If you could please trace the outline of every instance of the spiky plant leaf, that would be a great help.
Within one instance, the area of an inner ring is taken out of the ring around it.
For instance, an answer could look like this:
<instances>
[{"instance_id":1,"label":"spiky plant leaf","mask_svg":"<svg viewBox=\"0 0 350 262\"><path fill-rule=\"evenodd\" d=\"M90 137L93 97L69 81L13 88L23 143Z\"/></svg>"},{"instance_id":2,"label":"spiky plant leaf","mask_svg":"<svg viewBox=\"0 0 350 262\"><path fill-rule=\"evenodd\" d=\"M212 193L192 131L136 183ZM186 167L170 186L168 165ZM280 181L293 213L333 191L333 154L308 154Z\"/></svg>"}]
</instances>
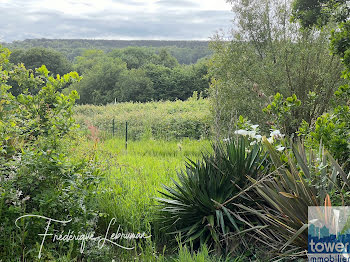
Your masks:
<instances>
[{"instance_id":1,"label":"spiky plant leaf","mask_svg":"<svg viewBox=\"0 0 350 262\"><path fill-rule=\"evenodd\" d=\"M211 245L222 248L228 240L226 237L232 233L237 233L246 225L236 217L229 214L228 210L234 211L237 207L231 204L222 209L217 203L223 203L239 193L241 189L245 189L249 185L248 176L257 179L259 174L264 168L266 164L266 157L263 153L260 145L256 145L250 146L243 136L237 139L232 139L227 142L213 145L213 153L209 154L203 154L202 159L196 162L188 160L186 164L186 168L178 172L178 177L177 181L173 181L173 186L164 186L162 192L163 198L158 198L160 209L160 213L159 222L163 225L163 229L169 233L180 232L181 236L184 241L192 241L195 247L199 247L200 242L204 241ZM253 199L245 198L238 198L236 203L254 203Z\"/></svg>"}]
</instances>

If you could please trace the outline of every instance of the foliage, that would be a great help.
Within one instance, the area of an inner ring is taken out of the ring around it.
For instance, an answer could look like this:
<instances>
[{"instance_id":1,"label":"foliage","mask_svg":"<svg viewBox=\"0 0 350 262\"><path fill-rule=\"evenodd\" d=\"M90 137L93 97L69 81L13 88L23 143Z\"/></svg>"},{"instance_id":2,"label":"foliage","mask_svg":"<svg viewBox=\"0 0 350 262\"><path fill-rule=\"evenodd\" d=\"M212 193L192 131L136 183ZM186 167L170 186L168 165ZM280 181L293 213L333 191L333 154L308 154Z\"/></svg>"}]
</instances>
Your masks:
<instances>
[{"instance_id":1,"label":"foliage","mask_svg":"<svg viewBox=\"0 0 350 262\"><path fill-rule=\"evenodd\" d=\"M93 66L104 61L104 52L101 50L97 50L91 49L93 50L85 50L82 54L82 55L75 58L74 69L81 74L85 74L87 72L92 69Z\"/></svg>"},{"instance_id":2,"label":"foliage","mask_svg":"<svg viewBox=\"0 0 350 262\"><path fill-rule=\"evenodd\" d=\"M300 23L303 29L312 27L323 28L328 24L336 23L338 29L331 31L330 44L330 48L332 52L340 57L342 62L345 67L345 71L343 71L342 77L348 82L350 74L350 61L349 56L350 52L349 29L350 24L348 19L350 10L347 1L314 1L312 4L307 1L301 0L296 0L293 4L293 18ZM311 127L304 123L300 129L300 133L307 136L308 142L313 146L321 141L331 153L349 169L349 154L350 150L349 127L350 112L349 107L349 83L340 87L336 94L339 97L338 102L338 106L328 113L318 118L315 124Z\"/></svg>"},{"instance_id":3,"label":"foliage","mask_svg":"<svg viewBox=\"0 0 350 262\"><path fill-rule=\"evenodd\" d=\"M345 106L337 106L334 110L319 117L313 126L310 126L304 121L299 130L299 135L303 136L309 146L315 149L319 143L322 143L339 162L343 165L345 170L350 171L350 111L349 106L343 105ZM342 96L346 96L341 88L337 94Z\"/></svg>"},{"instance_id":4,"label":"foliage","mask_svg":"<svg viewBox=\"0 0 350 262\"><path fill-rule=\"evenodd\" d=\"M78 124L85 130L89 123L97 127L102 131L112 134L112 126L113 118L115 121L115 135L121 137L125 137L125 124L128 120L128 135L130 139L157 138L168 139L166 140L185 138L207 138L210 134L210 119L209 104L207 99L199 98L195 95L186 101L135 103L126 103L110 104L105 106L83 105L75 107L75 118Z\"/></svg>"},{"instance_id":5,"label":"foliage","mask_svg":"<svg viewBox=\"0 0 350 262\"><path fill-rule=\"evenodd\" d=\"M157 251L165 255L177 255L168 248L169 238L159 232L159 226L156 222L155 197L160 196L158 192L164 184L170 183L172 178L176 177L175 170L180 169L187 158L195 160L201 157L201 150L209 149L210 143L206 140L199 141L187 139L174 141L150 140L130 141L126 152L124 140L117 138L99 141L96 146L94 140L87 139L78 134L72 146L71 150L76 158L85 158L95 154L100 161L100 167L106 178L98 186L95 204L101 214L97 227L99 233L105 234L110 220L113 216L124 231L135 232L141 232L145 231L148 235L152 235L152 243L143 243L134 251L112 248L112 254L122 261L129 261L133 259L137 261L157 261L156 256L160 256ZM148 255L154 259L141 258L140 253L143 257ZM117 229L113 227L112 231Z\"/></svg>"},{"instance_id":6,"label":"foliage","mask_svg":"<svg viewBox=\"0 0 350 262\"><path fill-rule=\"evenodd\" d=\"M222 257L216 257L215 255L211 255L209 252L208 248L204 245L198 252L190 252L190 250L185 246L180 245L179 248L179 254L177 258L172 261L175 262L213 262L215 261L220 262L224 262L229 261L236 262L247 261L244 259L246 259L243 255L235 258L235 259L226 258L226 259Z\"/></svg>"},{"instance_id":7,"label":"foliage","mask_svg":"<svg viewBox=\"0 0 350 262\"><path fill-rule=\"evenodd\" d=\"M236 18L234 22L235 29L233 36L229 37L230 41L225 41L227 36L216 36L212 45L214 53L210 63L209 73L212 80L210 95L212 99L212 110L216 123L224 134L233 129L230 125L236 115L243 115L260 125L262 129L267 130L272 124L270 119L261 113L261 109L273 102L273 96L278 92L284 97L290 97L295 94L301 102L301 106L290 111L292 122L285 122L288 135L298 130L296 123L300 123L303 119L310 124L314 122L316 118L328 110L332 104L333 94L337 87L344 82L340 77L342 68L341 63L329 54L328 45L329 28L325 28L322 32L312 29L300 31L297 25L289 22L290 11L289 6L289 1L257 1L253 0L245 1L229 1L232 5Z\"/></svg>"},{"instance_id":8,"label":"foliage","mask_svg":"<svg viewBox=\"0 0 350 262\"><path fill-rule=\"evenodd\" d=\"M282 130L283 133L292 133L292 130L294 130L299 126L300 122L298 122L298 119L293 118L294 112L301 104L301 101L297 98L295 94L285 99L283 97L279 92L274 97L273 101L265 108L264 107L263 112L270 114L273 118L272 119L276 121L273 123L274 127ZM288 131L289 126L294 129Z\"/></svg>"},{"instance_id":9,"label":"foliage","mask_svg":"<svg viewBox=\"0 0 350 262\"><path fill-rule=\"evenodd\" d=\"M342 21L346 20L349 14L349 8L346 4L346 0L317 0L313 1L301 0L294 0L293 5L293 20L299 22L303 28L308 28L316 25L321 27L333 20L338 21Z\"/></svg>"},{"instance_id":10,"label":"foliage","mask_svg":"<svg viewBox=\"0 0 350 262\"><path fill-rule=\"evenodd\" d=\"M63 75L72 71L72 66L70 62L60 53L56 51L50 49L40 48L32 48L25 50L19 49L12 51L10 58L10 62L16 65L17 64L23 63L30 73L35 73L35 70L43 65L45 65L48 69L50 74L54 77L58 74ZM13 79L8 79L8 84L12 86L11 93L16 96L20 94L22 90L18 82ZM36 89L32 87L28 86L28 83L26 83L28 89L34 94L39 90L41 86ZM61 86L62 89L66 86ZM17 70L21 70L18 67Z\"/></svg>"},{"instance_id":11,"label":"foliage","mask_svg":"<svg viewBox=\"0 0 350 262\"><path fill-rule=\"evenodd\" d=\"M144 67L147 76L152 80L154 89L154 100L174 100L178 99L185 100L191 96L195 92L202 93L204 94L207 90L209 86L208 80L204 77L207 73L207 67L205 61L200 61L196 65L186 66L181 66L171 69L162 65L158 65L150 64Z\"/></svg>"},{"instance_id":12,"label":"foliage","mask_svg":"<svg viewBox=\"0 0 350 262\"><path fill-rule=\"evenodd\" d=\"M93 65L90 70L86 71L81 81L71 86L68 90L77 90L80 95L80 103L87 104L85 103L96 104L105 104L109 102L113 102L117 96L118 89L115 88L117 82L121 80L123 73L127 70L126 65L121 59L105 58L100 60L100 62Z\"/></svg>"},{"instance_id":13,"label":"foliage","mask_svg":"<svg viewBox=\"0 0 350 262\"><path fill-rule=\"evenodd\" d=\"M189 64L196 63L198 60L211 54L211 52L208 47L208 41L172 41L150 40L99 40L77 39L28 39L23 41L15 41L11 43L4 43L9 49L27 49L35 47L51 48L62 53L71 61L84 52L89 49L97 49L105 52L109 52L116 49L122 49L130 47L147 47L147 49L158 52L162 49L166 49L182 64Z\"/></svg>"},{"instance_id":14,"label":"foliage","mask_svg":"<svg viewBox=\"0 0 350 262\"><path fill-rule=\"evenodd\" d=\"M11 66L8 62L9 50L1 49L0 57L2 57L0 67L1 81L0 92L1 96L0 111L1 118L0 125L0 218L2 222L0 230L0 241L1 245L0 256L10 260L26 260L35 261L38 255L39 247L38 233L42 233L46 223L46 220L20 219L17 229L14 222L19 216L27 214L41 215L63 220L68 216L76 217L75 221L69 226L71 230L89 229L94 223L94 211L89 207L89 203L92 198L94 184L97 180L93 179L99 173L92 162L81 160L73 162L69 158L63 142L75 125L72 116L72 110L75 100L78 96L75 91L66 96L57 91L67 84L79 80L78 73L73 73L54 77L49 75L49 71L43 66L37 69L35 74L27 70L23 65ZM69 251L77 255L78 247L61 244L54 247L48 244L42 254L42 259L49 259L52 255L50 250L61 250L65 252ZM22 93L17 96L11 94L10 80L17 82L22 89ZM33 95L28 89L28 85L39 90Z\"/></svg>"},{"instance_id":15,"label":"foliage","mask_svg":"<svg viewBox=\"0 0 350 262\"><path fill-rule=\"evenodd\" d=\"M201 160L197 161L187 161L185 169L178 173L178 181L173 181L174 187L164 186L163 197L158 199L161 210L160 213L160 223L162 223L166 232L175 234L179 232L186 242L192 242L197 249L200 245L207 244L214 247L219 252L226 250L226 254L229 252L237 252L238 247L234 244L238 241L231 235L239 233L242 228L238 219L230 215L228 211L231 207L234 211L234 206L220 208L217 203L223 203L227 201L242 190L246 189L247 183L246 176L257 177L264 167L264 157L258 144L250 147L242 136L236 140L232 139L223 144L213 145L214 154L204 154ZM253 202L248 198L242 201L248 205ZM243 243L247 246L248 240L240 240L239 243Z\"/></svg>"},{"instance_id":16,"label":"foliage","mask_svg":"<svg viewBox=\"0 0 350 262\"><path fill-rule=\"evenodd\" d=\"M115 83L118 89L115 96L117 101L124 101L145 102L150 101L153 96L154 98L154 92L153 83L151 79L147 77L146 72L142 69L132 69L130 70L124 71L120 79L119 83Z\"/></svg>"},{"instance_id":17,"label":"foliage","mask_svg":"<svg viewBox=\"0 0 350 262\"><path fill-rule=\"evenodd\" d=\"M80 103L105 104L115 102L126 102L130 101L139 102L143 102L155 100L174 100L178 99L185 100L191 96L194 92L205 93L209 86L209 82L206 77L207 71L207 65L206 61L200 61L194 65L179 65L176 59L166 49L162 49L159 53L146 48L136 47L130 47L123 49L116 49L108 53L96 50L89 50L84 52L83 55L76 58L75 66L78 71L83 73L83 80L67 90L77 89L81 95Z\"/></svg>"},{"instance_id":18,"label":"foliage","mask_svg":"<svg viewBox=\"0 0 350 262\"><path fill-rule=\"evenodd\" d=\"M130 69L137 69L148 63L155 63L155 61L160 58L155 54L155 52L154 51L148 48L144 47L126 47L128 48L120 49L115 49L108 53L108 56L115 58L119 58L127 64L127 68Z\"/></svg>"},{"instance_id":19,"label":"foliage","mask_svg":"<svg viewBox=\"0 0 350 262\"><path fill-rule=\"evenodd\" d=\"M326 200L330 198L335 205L346 205L350 200L347 192L350 185L347 176L330 154L321 147L318 154L314 153L311 149L309 154L301 143L291 145L293 154L286 151L282 156L265 138L263 142L269 153L274 165L274 172L260 179L248 178L251 180L256 191L266 202L256 209L249 206L239 205L242 209L252 213L261 218L263 222L264 229L254 231L262 242L270 247L275 254L282 257L306 256L307 245L308 206L319 206L324 204ZM248 225L252 225L251 221L247 221Z\"/></svg>"},{"instance_id":20,"label":"foliage","mask_svg":"<svg viewBox=\"0 0 350 262\"><path fill-rule=\"evenodd\" d=\"M23 63L27 69L36 70L34 69L39 68L44 64L50 72L55 76L58 74L63 75L68 73L72 71L72 66L71 62L67 60L65 56L59 52L52 49L48 49L40 47L35 48L31 48L26 50L20 49L13 50L10 57L10 63L16 64Z\"/></svg>"}]
</instances>

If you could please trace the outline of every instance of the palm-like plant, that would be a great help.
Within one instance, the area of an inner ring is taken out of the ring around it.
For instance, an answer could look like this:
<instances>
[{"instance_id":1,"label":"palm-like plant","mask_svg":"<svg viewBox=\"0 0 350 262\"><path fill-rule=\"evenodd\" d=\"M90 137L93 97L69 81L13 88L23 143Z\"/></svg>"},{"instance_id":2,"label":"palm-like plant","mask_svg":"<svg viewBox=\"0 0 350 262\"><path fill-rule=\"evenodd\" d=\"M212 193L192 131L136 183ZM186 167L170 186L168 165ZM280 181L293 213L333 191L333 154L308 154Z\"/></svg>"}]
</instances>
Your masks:
<instances>
[{"instance_id":1,"label":"palm-like plant","mask_svg":"<svg viewBox=\"0 0 350 262\"><path fill-rule=\"evenodd\" d=\"M259 174L264 168L266 164L266 158L259 145L250 146L243 136L236 139L231 139L227 142L213 145L213 154L204 154L201 160L196 162L189 160L186 164L186 168L178 173L178 181L173 180L174 187L164 186L165 192L160 192L164 197L158 199L161 209L160 221L169 233L180 233L185 242L191 241L196 248L201 244L214 244L217 249L221 251L224 247L229 248L228 241L228 236L240 230L243 224L233 217L229 212L234 212L235 206L231 205L224 207L217 203L223 203L229 200L243 189L247 188L248 183L247 176L252 177L257 179ZM243 202L246 204L255 202L249 198L237 198L238 203Z\"/></svg>"}]
</instances>

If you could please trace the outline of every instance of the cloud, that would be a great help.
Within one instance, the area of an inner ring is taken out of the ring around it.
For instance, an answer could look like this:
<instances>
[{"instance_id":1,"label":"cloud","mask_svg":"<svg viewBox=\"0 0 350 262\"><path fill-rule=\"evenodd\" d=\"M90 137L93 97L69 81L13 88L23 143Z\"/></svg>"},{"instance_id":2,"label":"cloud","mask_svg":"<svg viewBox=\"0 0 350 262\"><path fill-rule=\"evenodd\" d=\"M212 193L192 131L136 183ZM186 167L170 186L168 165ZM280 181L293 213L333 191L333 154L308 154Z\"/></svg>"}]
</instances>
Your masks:
<instances>
[{"instance_id":1,"label":"cloud","mask_svg":"<svg viewBox=\"0 0 350 262\"><path fill-rule=\"evenodd\" d=\"M188 0L159 0L155 3L160 6L173 7L199 7L199 4L196 2Z\"/></svg>"},{"instance_id":2,"label":"cloud","mask_svg":"<svg viewBox=\"0 0 350 262\"><path fill-rule=\"evenodd\" d=\"M0 7L2 11L3 21L0 25L0 41L8 42L32 38L69 38L108 39L146 39L183 40L202 39L206 40L214 34L216 30L230 28L233 15L229 10L201 10L195 1L186 0L176 1L167 0L147 1L129 1L99 0L98 2L106 5L96 6L96 1L81 0L73 1L75 4L67 11L64 6L72 4L71 0L62 0L63 4L58 8L44 5L39 9L36 1L29 1L23 2L19 0L10 1L8 5L4 0L0 0ZM45 0L40 1L45 4Z\"/></svg>"}]
</instances>

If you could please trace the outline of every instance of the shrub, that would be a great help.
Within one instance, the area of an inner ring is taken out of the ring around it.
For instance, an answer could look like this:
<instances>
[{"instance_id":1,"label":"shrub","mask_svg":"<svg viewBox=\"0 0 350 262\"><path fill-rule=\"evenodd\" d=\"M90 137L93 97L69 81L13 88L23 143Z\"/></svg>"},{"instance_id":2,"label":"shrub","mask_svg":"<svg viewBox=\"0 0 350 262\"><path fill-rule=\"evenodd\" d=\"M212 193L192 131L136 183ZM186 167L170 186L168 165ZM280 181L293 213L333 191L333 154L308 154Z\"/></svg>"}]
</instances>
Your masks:
<instances>
[{"instance_id":1,"label":"shrub","mask_svg":"<svg viewBox=\"0 0 350 262\"><path fill-rule=\"evenodd\" d=\"M78 73L71 73L63 76L51 77L45 66L37 69L35 74L29 71L22 65L11 67L8 63L9 52L0 49L0 85L0 114L1 118L0 123L0 217L1 222L0 233L0 256L8 261L26 260L31 261L37 260L41 239L38 234L43 232L47 221L43 219L33 219L24 218L15 223L18 217L28 214L38 215L66 221L69 216L75 219L66 227L75 232L90 228L94 225L95 213L88 204L93 195L92 189L97 181L95 178L99 172L96 168L93 161L78 160L72 161L63 142L75 127L74 121L72 117L74 102L78 96L75 91L66 96L57 91L67 84L79 80ZM42 260L53 259L52 252L58 250L78 256L78 248L70 246L61 242L53 245L49 240L42 252ZM15 96L11 94L11 88L8 84L10 80L18 83L22 90L21 94ZM29 87L36 91L34 95L29 91Z\"/></svg>"},{"instance_id":2,"label":"shrub","mask_svg":"<svg viewBox=\"0 0 350 262\"><path fill-rule=\"evenodd\" d=\"M239 137L237 140L233 139L217 145L213 145L214 154L203 154L202 160L195 162L189 160L186 164L186 168L178 173L178 182L174 181L174 187L164 186L164 192L159 192L165 197L158 199L161 210L159 220L167 232L176 233L180 233L185 242L192 242L196 248L203 244L207 244L215 247L218 252L226 251L227 253L234 250L242 243L247 244L248 240L235 241L233 235L237 233L242 229L242 225L237 217L230 214L230 208L234 213L235 205L224 207L219 204L225 202L247 187L247 181L246 176L251 176L257 178L259 172L263 170L265 166L265 159L258 144L250 146L243 137ZM243 201L240 197L235 204L241 201L249 205L254 201L248 198Z\"/></svg>"},{"instance_id":3,"label":"shrub","mask_svg":"<svg viewBox=\"0 0 350 262\"><path fill-rule=\"evenodd\" d=\"M345 171L350 171L350 111L349 106L350 88L347 86L342 86L335 94L347 102L347 104L337 106L334 110L321 116L316 120L315 124L310 126L304 121L299 129L299 135L305 138L306 142L311 148L316 148L321 142L330 152L344 167Z\"/></svg>"},{"instance_id":4,"label":"shrub","mask_svg":"<svg viewBox=\"0 0 350 262\"><path fill-rule=\"evenodd\" d=\"M248 205L238 205L244 210L261 218L261 223L257 230L253 230L263 244L268 244L274 255L291 258L294 257L306 257L308 242L307 228L308 224L308 206L313 206L328 205L331 201L337 205L347 205L350 199L347 193L349 189L350 183L345 173L329 153L322 149L316 154L312 151L308 154L302 144L292 145L292 154L288 150L281 155L265 138L264 143L274 164L274 172L258 180L253 178L248 178L252 181L255 191L266 201L260 205L258 209ZM250 221L246 221L247 225L251 225L252 229L257 227Z\"/></svg>"}]
</instances>

